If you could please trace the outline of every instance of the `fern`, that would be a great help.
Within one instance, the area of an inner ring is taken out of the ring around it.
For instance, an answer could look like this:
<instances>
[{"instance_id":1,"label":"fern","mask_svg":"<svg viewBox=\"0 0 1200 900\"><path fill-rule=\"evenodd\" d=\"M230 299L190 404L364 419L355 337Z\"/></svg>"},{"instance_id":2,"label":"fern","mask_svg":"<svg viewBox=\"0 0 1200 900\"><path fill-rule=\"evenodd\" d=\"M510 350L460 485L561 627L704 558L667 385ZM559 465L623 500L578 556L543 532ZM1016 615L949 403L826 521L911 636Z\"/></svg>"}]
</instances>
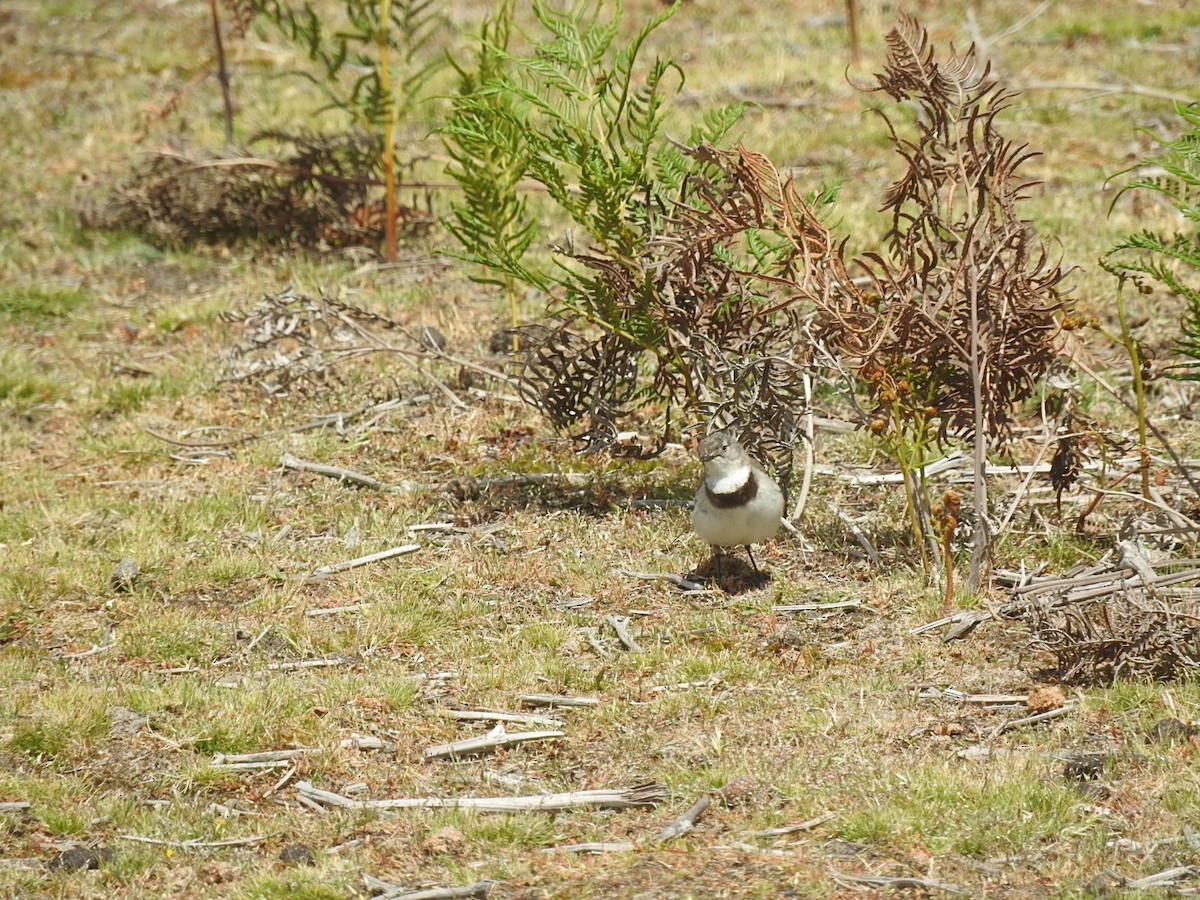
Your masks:
<instances>
[{"instance_id":1,"label":"fern","mask_svg":"<svg viewBox=\"0 0 1200 900\"><path fill-rule=\"evenodd\" d=\"M388 259L396 259L396 162L393 144L397 124L411 113L428 81L445 63L440 57L428 55L428 47L445 25L445 17L436 9L434 0L341 0L345 23L328 24L307 1L298 5L278 0L248 0L250 8L278 28L285 38L302 48L311 62L319 65L319 76L307 71L298 73L317 86L328 99L325 109L336 108L348 115L355 124L378 133L382 139L381 167L385 185L385 251Z\"/></svg>"},{"instance_id":2,"label":"fern","mask_svg":"<svg viewBox=\"0 0 1200 900\"><path fill-rule=\"evenodd\" d=\"M1177 233L1171 236L1149 231L1131 234L1119 241L1102 259L1103 266L1116 274L1145 277L1157 282L1181 297L1186 302L1180 325L1180 337L1175 341L1176 350L1185 359L1167 370L1168 374L1187 380L1200 380L1200 229L1191 234ZM1187 105L1177 104L1177 113L1190 128L1173 141L1159 140L1162 150L1159 156L1139 163L1138 168L1153 166L1166 174L1138 177L1122 187L1118 197L1131 190L1148 191L1162 196L1188 222L1200 222L1200 102Z\"/></svg>"},{"instance_id":3,"label":"fern","mask_svg":"<svg viewBox=\"0 0 1200 900\"><path fill-rule=\"evenodd\" d=\"M567 9L536 0L529 7L538 27L526 33L533 48L520 54L508 46L516 0L506 0L480 36L474 69L462 70L452 113L441 133L453 162L448 170L464 190L450 227L462 245L462 257L486 267L478 279L506 286L512 299L514 281L533 286L547 295L547 317L537 324L512 328L525 397L558 427L572 429L592 447L613 444L621 417L654 400L663 413L664 438L675 427L674 410L683 408L685 423L706 419L754 424L744 436L788 478L787 446L795 439L807 345L799 336L803 317L796 292L779 297L771 286L790 283L794 272L835 252L812 209L830 203L835 191L821 188L805 203L790 181L758 154L720 149L746 107L733 103L707 112L681 143L666 134L672 99L684 82L684 72L670 59L643 60L650 35L678 11L679 2L651 17L627 40L607 0L575 0ZM548 262L527 253L538 233L518 186L522 179L536 181L569 222L570 233Z\"/></svg>"}]
</instances>

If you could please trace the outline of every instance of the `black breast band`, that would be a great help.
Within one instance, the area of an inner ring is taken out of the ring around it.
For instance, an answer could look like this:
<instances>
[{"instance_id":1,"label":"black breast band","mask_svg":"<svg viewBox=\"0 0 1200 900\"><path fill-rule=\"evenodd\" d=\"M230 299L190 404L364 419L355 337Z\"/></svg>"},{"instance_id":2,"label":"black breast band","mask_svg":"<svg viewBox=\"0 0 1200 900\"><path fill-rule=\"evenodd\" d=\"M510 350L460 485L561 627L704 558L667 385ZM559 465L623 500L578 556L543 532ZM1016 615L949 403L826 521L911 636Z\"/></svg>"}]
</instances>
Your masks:
<instances>
[{"instance_id":1,"label":"black breast band","mask_svg":"<svg viewBox=\"0 0 1200 900\"><path fill-rule=\"evenodd\" d=\"M751 470L745 484L741 487L734 491L721 493L712 491L705 482L705 491L710 502L716 509L729 509L747 504L756 497L758 490L758 482L755 471Z\"/></svg>"}]
</instances>

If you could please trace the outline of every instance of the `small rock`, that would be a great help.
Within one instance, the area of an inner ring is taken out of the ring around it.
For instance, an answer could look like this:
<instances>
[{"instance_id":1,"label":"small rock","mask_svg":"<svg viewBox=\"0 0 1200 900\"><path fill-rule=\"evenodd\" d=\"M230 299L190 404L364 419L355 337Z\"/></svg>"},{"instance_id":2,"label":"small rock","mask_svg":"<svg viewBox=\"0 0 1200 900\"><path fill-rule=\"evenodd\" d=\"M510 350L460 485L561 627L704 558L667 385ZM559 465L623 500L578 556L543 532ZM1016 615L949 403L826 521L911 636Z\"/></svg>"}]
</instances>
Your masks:
<instances>
[{"instance_id":1,"label":"small rock","mask_svg":"<svg viewBox=\"0 0 1200 900\"><path fill-rule=\"evenodd\" d=\"M802 631L792 628L784 628L775 632L768 637L766 644L766 651L778 653L788 650L798 650L803 648L811 642Z\"/></svg>"},{"instance_id":2,"label":"small rock","mask_svg":"<svg viewBox=\"0 0 1200 900\"><path fill-rule=\"evenodd\" d=\"M1111 790L1105 785L1101 783L1093 781L1082 781L1074 785L1075 791L1084 799L1093 802L1097 802L1111 798Z\"/></svg>"},{"instance_id":3,"label":"small rock","mask_svg":"<svg viewBox=\"0 0 1200 900\"><path fill-rule=\"evenodd\" d=\"M1174 718L1168 718L1158 722L1149 729L1145 739L1147 743L1166 743L1170 744L1185 743L1200 733L1200 729Z\"/></svg>"},{"instance_id":4,"label":"small rock","mask_svg":"<svg viewBox=\"0 0 1200 900\"><path fill-rule=\"evenodd\" d=\"M438 351L444 350L446 346L446 339L442 332L434 326L428 325L422 325L419 329L419 336L420 342L424 347Z\"/></svg>"},{"instance_id":5,"label":"small rock","mask_svg":"<svg viewBox=\"0 0 1200 900\"><path fill-rule=\"evenodd\" d=\"M1038 713L1060 708L1066 703L1066 697L1064 692L1060 687L1051 685L1036 685L1027 692L1026 706L1031 712Z\"/></svg>"},{"instance_id":6,"label":"small rock","mask_svg":"<svg viewBox=\"0 0 1200 900\"><path fill-rule=\"evenodd\" d=\"M295 865L314 866L316 862L315 856L311 848L303 844L296 844L283 847L279 852L278 857L282 862Z\"/></svg>"},{"instance_id":7,"label":"small rock","mask_svg":"<svg viewBox=\"0 0 1200 900\"><path fill-rule=\"evenodd\" d=\"M102 847L95 848L77 847L71 847L59 853L49 861L49 868L53 870L75 871L99 869L100 865L112 857L113 853L112 848Z\"/></svg>"},{"instance_id":8,"label":"small rock","mask_svg":"<svg viewBox=\"0 0 1200 900\"><path fill-rule=\"evenodd\" d=\"M455 855L465 847L465 838L459 830L452 826L445 826L432 833L422 842L421 849L427 855Z\"/></svg>"},{"instance_id":9,"label":"small rock","mask_svg":"<svg viewBox=\"0 0 1200 900\"><path fill-rule=\"evenodd\" d=\"M759 785L753 780L747 777L738 777L729 781L721 788L715 792L718 801L724 808L734 808L742 806L752 805L756 800L759 789Z\"/></svg>"},{"instance_id":10,"label":"small rock","mask_svg":"<svg viewBox=\"0 0 1200 900\"><path fill-rule=\"evenodd\" d=\"M1072 756L1064 762L1063 771L1064 778L1075 781L1090 781L1098 779L1103 771L1106 760L1105 754L1095 753L1081 753L1073 753Z\"/></svg>"},{"instance_id":11,"label":"small rock","mask_svg":"<svg viewBox=\"0 0 1200 900\"><path fill-rule=\"evenodd\" d=\"M128 707L118 706L109 709L110 724L109 729L109 736L113 738L129 737L134 735L148 726L149 722L147 717Z\"/></svg>"},{"instance_id":12,"label":"small rock","mask_svg":"<svg viewBox=\"0 0 1200 900\"><path fill-rule=\"evenodd\" d=\"M125 557L115 565L110 576L110 582L113 589L119 592L127 592L132 590L140 575L140 565L133 557Z\"/></svg>"}]
</instances>

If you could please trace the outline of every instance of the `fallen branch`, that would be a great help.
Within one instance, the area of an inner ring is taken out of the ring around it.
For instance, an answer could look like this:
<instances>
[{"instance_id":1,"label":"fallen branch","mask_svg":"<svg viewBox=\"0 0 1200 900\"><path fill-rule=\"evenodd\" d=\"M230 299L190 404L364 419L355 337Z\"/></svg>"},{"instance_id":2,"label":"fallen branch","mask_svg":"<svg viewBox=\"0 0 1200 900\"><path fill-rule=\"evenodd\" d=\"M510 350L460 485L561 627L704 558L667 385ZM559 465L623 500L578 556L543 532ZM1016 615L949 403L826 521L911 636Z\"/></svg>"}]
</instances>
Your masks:
<instances>
[{"instance_id":1,"label":"fallen branch","mask_svg":"<svg viewBox=\"0 0 1200 900\"><path fill-rule=\"evenodd\" d=\"M600 642L598 638L598 630L594 627L582 627L578 629L580 635L592 650L600 657L606 657L609 653Z\"/></svg>"},{"instance_id":2,"label":"fallen branch","mask_svg":"<svg viewBox=\"0 0 1200 900\"><path fill-rule=\"evenodd\" d=\"M910 634L917 635L940 628L945 625L951 625L942 635L943 642L948 642L966 636L980 624L992 618L994 614L989 610L965 610L910 629Z\"/></svg>"},{"instance_id":3,"label":"fallen branch","mask_svg":"<svg viewBox=\"0 0 1200 900\"><path fill-rule=\"evenodd\" d=\"M632 637L628 631L629 616L609 615L604 618L605 622L610 625L616 634L619 641L631 652L642 652L642 648Z\"/></svg>"},{"instance_id":4,"label":"fallen branch","mask_svg":"<svg viewBox=\"0 0 1200 900\"><path fill-rule=\"evenodd\" d=\"M240 754L230 754L216 753L210 763L212 767L232 770L268 768L283 766L294 759L314 751L308 748L293 749Z\"/></svg>"},{"instance_id":5,"label":"fallen branch","mask_svg":"<svg viewBox=\"0 0 1200 900\"><path fill-rule=\"evenodd\" d=\"M364 886L374 892L371 900L461 900L461 898L479 898L486 897L496 883L484 880L470 885L455 887L447 887L413 890L364 874L363 878Z\"/></svg>"},{"instance_id":6,"label":"fallen branch","mask_svg":"<svg viewBox=\"0 0 1200 900\"><path fill-rule=\"evenodd\" d=\"M362 603L339 607L317 607L311 608L306 611L306 616L311 617L317 617L351 613L360 611L371 608L371 604L367 603Z\"/></svg>"},{"instance_id":7,"label":"fallen branch","mask_svg":"<svg viewBox=\"0 0 1200 900\"><path fill-rule=\"evenodd\" d=\"M1138 879L1129 879L1118 876L1123 888L1138 890L1166 887L1170 887L1183 880L1200 876L1200 867L1192 866L1178 866Z\"/></svg>"},{"instance_id":8,"label":"fallen branch","mask_svg":"<svg viewBox=\"0 0 1200 900\"><path fill-rule=\"evenodd\" d=\"M402 555L406 555L421 549L421 545L415 544L406 544L375 553L342 562L316 568L311 574L315 576L334 574L364 565Z\"/></svg>"},{"instance_id":9,"label":"fallen branch","mask_svg":"<svg viewBox=\"0 0 1200 900\"><path fill-rule=\"evenodd\" d=\"M829 869L831 876L837 881L846 885L861 885L875 887L902 889L929 890L939 890L951 893L966 893L963 889L955 884L935 879L902 876L850 875Z\"/></svg>"},{"instance_id":10,"label":"fallen branch","mask_svg":"<svg viewBox=\"0 0 1200 900\"><path fill-rule=\"evenodd\" d=\"M829 507L844 524L863 548L869 559L874 565L881 568L886 567L883 559L860 526L847 514L835 504L829 503Z\"/></svg>"},{"instance_id":11,"label":"fallen branch","mask_svg":"<svg viewBox=\"0 0 1200 900\"><path fill-rule=\"evenodd\" d=\"M354 656L346 654L337 654L332 656L298 661L270 664L265 668L270 671L287 671L314 668L332 667L343 665L352 665L357 661Z\"/></svg>"},{"instance_id":12,"label":"fallen branch","mask_svg":"<svg viewBox=\"0 0 1200 900\"><path fill-rule=\"evenodd\" d=\"M316 788L306 780L296 783L297 792L303 798L322 805L350 809L387 811L405 809L469 809L485 812L559 811L582 808L620 809L653 808L665 797L665 789L658 783L650 782L623 789L605 789L513 797L442 797L359 800Z\"/></svg>"},{"instance_id":13,"label":"fallen branch","mask_svg":"<svg viewBox=\"0 0 1200 900\"><path fill-rule=\"evenodd\" d=\"M286 452L280 459L280 465L287 469L321 475L343 482L382 491L404 493L427 490L431 487L412 482L393 484L386 483L367 475L343 468L302 460Z\"/></svg>"},{"instance_id":14,"label":"fallen branch","mask_svg":"<svg viewBox=\"0 0 1200 900\"><path fill-rule=\"evenodd\" d=\"M868 606L858 597L852 600L822 603L791 605L776 605L771 607L774 612L808 612L857 609L861 609L873 612L877 611Z\"/></svg>"},{"instance_id":15,"label":"fallen branch","mask_svg":"<svg viewBox=\"0 0 1200 900\"><path fill-rule=\"evenodd\" d=\"M500 711L439 709L435 710L435 714L451 719L467 721L485 721L513 723L527 725L544 725L552 728L562 726L564 721L551 717L533 714L498 712Z\"/></svg>"},{"instance_id":16,"label":"fallen branch","mask_svg":"<svg viewBox=\"0 0 1200 900\"><path fill-rule=\"evenodd\" d=\"M707 590L706 586L673 573L651 573L637 572L617 567L616 573L629 577L641 580L664 580L686 592L703 591Z\"/></svg>"},{"instance_id":17,"label":"fallen branch","mask_svg":"<svg viewBox=\"0 0 1200 900\"><path fill-rule=\"evenodd\" d=\"M59 654L59 659L70 660L79 660L93 656L111 649L116 646L116 642L110 642L100 645L94 645L91 649L84 651L72 653L63 653Z\"/></svg>"},{"instance_id":18,"label":"fallen branch","mask_svg":"<svg viewBox=\"0 0 1200 900\"><path fill-rule=\"evenodd\" d=\"M222 449L247 443L256 439L254 435L248 434L219 441L186 441L174 438L149 428L143 428L143 432L156 439L174 446L187 449Z\"/></svg>"},{"instance_id":19,"label":"fallen branch","mask_svg":"<svg viewBox=\"0 0 1200 900\"><path fill-rule=\"evenodd\" d=\"M545 848L544 852L592 853L597 854L615 852L628 852L637 849L632 842L590 842L584 843Z\"/></svg>"},{"instance_id":20,"label":"fallen branch","mask_svg":"<svg viewBox=\"0 0 1200 900\"><path fill-rule=\"evenodd\" d=\"M1000 723L989 735L989 740L997 737L1004 732L1010 729L1040 722L1060 717L1068 713L1073 708L1070 704L1061 707L1018 719Z\"/></svg>"},{"instance_id":21,"label":"fallen branch","mask_svg":"<svg viewBox=\"0 0 1200 900\"><path fill-rule=\"evenodd\" d=\"M425 759L436 759L472 757L491 753L502 747L516 746L527 742L556 739L564 737L565 733L561 731L535 731L507 733L499 723L489 734L480 737L470 738L432 746L426 749L423 754Z\"/></svg>"},{"instance_id":22,"label":"fallen branch","mask_svg":"<svg viewBox=\"0 0 1200 900\"><path fill-rule=\"evenodd\" d=\"M132 834L121 834L120 838L142 843L165 846L180 849L199 849L244 846L261 843L269 839L267 835L254 835L243 838L237 838L212 841L203 841L192 839L183 841L160 839Z\"/></svg>"},{"instance_id":23,"label":"fallen branch","mask_svg":"<svg viewBox=\"0 0 1200 900\"><path fill-rule=\"evenodd\" d=\"M868 486L886 484L898 484L903 482L905 477L902 472L897 472L862 474L854 472L848 472L843 468L825 465L816 467L816 471L821 474L831 474L848 483L860 486ZM917 476L925 479L971 465L964 451L954 450L942 458L914 470Z\"/></svg>"},{"instance_id":24,"label":"fallen branch","mask_svg":"<svg viewBox=\"0 0 1200 900\"><path fill-rule=\"evenodd\" d=\"M758 837L778 837L811 830L835 818L835 812L825 812L801 823L749 832L749 836Z\"/></svg>"},{"instance_id":25,"label":"fallen branch","mask_svg":"<svg viewBox=\"0 0 1200 900\"><path fill-rule=\"evenodd\" d=\"M599 705L599 699L588 697L572 697L550 694L521 694L517 699L523 705L534 707L546 706L551 707L593 707Z\"/></svg>"},{"instance_id":26,"label":"fallen branch","mask_svg":"<svg viewBox=\"0 0 1200 900\"><path fill-rule=\"evenodd\" d=\"M340 467L317 463L300 459L291 454L285 453L280 457L280 465L286 469L316 474L332 478L345 483L381 491L399 493L434 492L443 490L456 485L467 485L476 490L519 486L561 483L573 487L582 487L591 483L594 477L588 473L571 472L555 473L551 472L518 474L488 478L477 478L469 475L457 477L447 482L383 482L369 475Z\"/></svg>"},{"instance_id":27,"label":"fallen branch","mask_svg":"<svg viewBox=\"0 0 1200 900\"><path fill-rule=\"evenodd\" d=\"M655 838L656 842L661 843L674 839L694 830L696 821L711 805L711 798L706 795L701 797L684 813L668 822Z\"/></svg>"}]
</instances>

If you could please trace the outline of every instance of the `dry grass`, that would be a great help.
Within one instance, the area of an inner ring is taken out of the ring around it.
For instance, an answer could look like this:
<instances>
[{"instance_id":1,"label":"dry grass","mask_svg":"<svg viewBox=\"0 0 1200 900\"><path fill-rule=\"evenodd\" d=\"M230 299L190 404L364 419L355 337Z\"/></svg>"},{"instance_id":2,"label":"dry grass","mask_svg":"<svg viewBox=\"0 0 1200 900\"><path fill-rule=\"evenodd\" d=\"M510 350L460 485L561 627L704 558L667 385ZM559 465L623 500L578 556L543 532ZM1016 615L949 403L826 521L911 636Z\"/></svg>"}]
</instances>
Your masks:
<instances>
[{"instance_id":1,"label":"dry grass","mask_svg":"<svg viewBox=\"0 0 1200 900\"><path fill-rule=\"evenodd\" d=\"M326 286L410 325L436 324L456 356L486 360L486 337L505 317L504 301L435 257L439 236L410 249L406 267L378 270L344 258L278 256L266 247L162 252L130 236L78 232L70 201L79 181L113 179L125 169L145 114L206 65L206 4L11 2L0 11L0 189L0 785L0 801L28 801L28 810L0 813L0 895L342 898L360 889L363 872L412 886L495 880L499 897L855 896L834 873L941 878L976 896L1076 896L1192 861L1200 777L1192 740L1146 742L1156 721L1200 719L1196 685L1123 684L1068 693L1069 715L986 740L999 723L1018 714L918 696L922 685L1020 695L1036 683L1038 665L1019 626L991 624L952 646L907 631L939 615L940 599L902 564L885 576L869 568L822 498L860 516L889 559L902 561L902 500L892 487L852 488L822 477L805 529L814 553L785 538L759 556L773 576L762 589L687 597L617 570L688 572L703 558L683 507L631 508L626 499L688 499L697 467L683 451L639 464L576 456L501 388L456 410L437 397L402 407L369 428L291 430L317 415L429 390L410 370L373 359L317 392L275 400L215 387L218 355L235 337L217 315L293 283L311 294ZM682 116L736 93L812 105L752 111L743 140L809 181L845 179L838 230L870 248L885 225L872 210L895 173L872 102L847 86L845 30L818 20L840 4L693 1L656 37L689 73ZM1108 318L1112 285L1093 263L1116 236L1164 214L1123 199L1109 217L1106 178L1151 148L1137 127L1171 128L1169 102L1126 92L1028 91L1007 116L1007 127L1042 151L1031 215L1072 265L1083 309ZM1195 83L1200 14L1188 4L1055 4L990 51L998 74L1015 82L1122 81L1183 93ZM370 797L500 795L663 782L669 799L656 811L497 816L461 812L317 813L300 805L278 770L247 774L213 766L214 754L306 747L295 776L335 791L361 781ZM566 739L457 763L423 761L424 747L487 730L439 716L441 707L513 709L524 692L589 694L599 706L564 712ZM577 470L594 476L587 486L379 494L279 468L284 452L398 481ZM242 130L292 124L312 103L297 81L270 78L292 58L272 34L255 33L236 66ZM1125 507L1104 505L1083 536L1018 515L1002 559L1059 570L1103 552ZM211 77L186 93L177 115L151 125L149 145L185 123L194 142L220 146L220 101ZM258 437L197 464L145 429L176 436L211 425ZM629 612L643 652L594 654L578 630ZM704 792L724 789L693 834L657 847L653 835ZM311 569L412 540L420 552L310 583ZM877 66L891 10L863 3L861 84ZM1143 337L1164 348L1175 312L1166 296L1140 296ZM949 2L925 14L934 40L967 42L966 6ZM823 462L871 461L868 440L857 434L823 442ZM72 871L45 864L72 845L104 850L98 870ZM128 840L127 834L174 841L264 837L243 847L175 849ZM562 844L628 840L638 851L595 858L553 850ZM1035 7L1022 2L979 15L980 32L992 36ZM773 605L854 599L865 609L789 616ZM1101 754L1098 780L1063 776L1065 752ZM751 834L830 811L813 831L772 839ZM114 590L109 573L126 556L143 570L131 591ZM301 843L313 849L313 867L280 861L280 850ZM338 654L345 664L289 671L271 666ZM1157 411L1186 409L1178 387L1162 386ZM1116 353L1097 342L1090 356L1121 375ZM383 751L343 746L354 734L382 738ZM1128 421L1097 398L1091 412L1119 427ZM482 4L456 4L462 24L478 21ZM1196 440L1182 420L1170 432L1184 450ZM452 533L406 531L429 521L457 525ZM992 749L986 758L957 753L980 743ZM354 605L357 612L311 616L317 610ZM633 19L657 4L629 0Z\"/></svg>"}]
</instances>

